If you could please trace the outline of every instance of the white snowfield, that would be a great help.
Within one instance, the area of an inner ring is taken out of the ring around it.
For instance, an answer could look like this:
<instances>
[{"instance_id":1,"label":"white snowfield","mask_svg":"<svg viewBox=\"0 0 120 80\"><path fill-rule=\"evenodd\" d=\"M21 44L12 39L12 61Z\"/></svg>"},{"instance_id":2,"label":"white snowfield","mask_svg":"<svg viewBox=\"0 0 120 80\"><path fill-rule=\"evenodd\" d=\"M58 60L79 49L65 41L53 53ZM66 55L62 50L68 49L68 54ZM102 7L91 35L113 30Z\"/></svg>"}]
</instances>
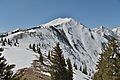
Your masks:
<instances>
[{"instance_id":1,"label":"white snowfield","mask_svg":"<svg viewBox=\"0 0 120 80\"><path fill-rule=\"evenodd\" d=\"M12 46L11 48L9 45L5 46L5 49L3 53L4 55L7 59L9 64L15 64L16 66L14 70L17 70L22 68L29 67L31 66L32 60L35 60L37 54L33 52L33 51L29 49L29 44L39 44L39 46L44 56L45 55L46 55L50 49L51 51L55 45L55 43L59 42L61 47L63 51L63 53L66 59L69 58L71 59L72 65L76 64L77 66L77 71L73 66L74 74L74 80L90 80L91 76L94 74L96 62L97 62L99 54L100 54L103 47L103 44L107 42L108 41L104 36L104 34L108 35L112 35L116 32L113 32L113 31L101 28L93 29L92 30L88 28L76 21L71 18L58 18L48 23L40 25L41 27L39 28L26 30L22 30L13 34L9 34L6 38L8 39L8 38L12 40L18 39L19 45L18 47ZM87 67L87 75L83 73L83 70L86 65ZM80 72L80 68L81 66L82 70Z\"/></svg>"},{"instance_id":2,"label":"white snowfield","mask_svg":"<svg viewBox=\"0 0 120 80\"><path fill-rule=\"evenodd\" d=\"M12 47L6 46L8 47L4 47L5 49L3 53L6 59L7 59L7 63L11 64L15 64L16 65L14 69L15 73L16 71L17 70L23 68L29 67L32 65L29 63L32 63L32 60L36 59L35 53L31 52L33 51L26 50L26 48L22 49L24 48Z\"/></svg>"}]
</instances>

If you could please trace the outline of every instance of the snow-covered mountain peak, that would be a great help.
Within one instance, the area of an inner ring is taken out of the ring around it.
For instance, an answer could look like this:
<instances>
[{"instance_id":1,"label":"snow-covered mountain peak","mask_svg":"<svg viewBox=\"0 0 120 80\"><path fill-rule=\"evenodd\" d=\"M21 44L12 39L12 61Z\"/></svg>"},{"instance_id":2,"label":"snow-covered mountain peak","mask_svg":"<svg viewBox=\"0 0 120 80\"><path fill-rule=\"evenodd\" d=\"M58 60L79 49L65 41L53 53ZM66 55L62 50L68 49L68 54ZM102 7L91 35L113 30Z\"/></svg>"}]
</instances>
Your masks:
<instances>
[{"instance_id":1,"label":"snow-covered mountain peak","mask_svg":"<svg viewBox=\"0 0 120 80\"><path fill-rule=\"evenodd\" d=\"M107 28L103 26L99 26L99 27L92 29L95 31L100 31L104 32L105 30L109 30Z\"/></svg>"},{"instance_id":2,"label":"snow-covered mountain peak","mask_svg":"<svg viewBox=\"0 0 120 80\"><path fill-rule=\"evenodd\" d=\"M114 36L114 32L110 29L107 28L103 26L100 26L100 27L92 29L92 30L102 36L106 35L110 36L108 35L113 36Z\"/></svg>"},{"instance_id":3,"label":"snow-covered mountain peak","mask_svg":"<svg viewBox=\"0 0 120 80\"><path fill-rule=\"evenodd\" d=\"M113 34L113 31L106 28L102 26L98 28L96 28L92 30L88 28L84 25L71 18L58 18L48 23L35 27L23 30L19 29L17 29L4 36L3 34L0 35L8 40L8 38L11 42L11 45L9 45L6 41L6 46L2 46L2 43L0 43L0 46L5 47L5 51L3 53L5 57L8 61L8 63L12 63L16 64L15 70L31 66L32 60L36 60L36 56L37 56L36 52L32 51L33 50L29 48L30 43L33 46L34 43L37 50L37 47L39 47L44 56L48 55L48 52L52 50L55 44L55 43L59 42L65 58L65 59L69 58L71 60L74 72L74 80L87 80L84 78L88 78L86 79L90 80L90 78L93 74L95 70L95 66L99 56L99 52L100 54L105 44L108 41L109 35ZM86 65L87 67L87 74L83 72L83 70L85 67ZM74 63L77 67L77 69L74 68ZM104 36L105 35L107 36ZM13 54L10 54L11 53ZM24 59L21 59L22 58Z\"/></svg>"},{"instance_id":4,"label":"snow-covered mountain peak","mask_svg":"<svg viewBox=\"0 0 120 80\"><path fill-rule=\"evenodd\" d=\"M66 23L72 20L72 18L58 18L54 20L53 20L48 23L44 24L44 26L46 26L57 25Z\"/></svg>"},{"instance_id":5,"label":"snow-covered mountain peak","mask_svg":"<svg viewBox=\"0 0 120 80\"><path fill-rule=\"evenodd\" d=\"M112 30L117 37L119 37L120 40L120 27L116 27L118 28L113 28Z\"/></svg>"},{"instance_id":6,"label":"snow-covered mountain peak","mask_svg":"<svg viewBox=\"0 0 120 80\"><path fill-rule=\"evenodd\" d=\"M65 24L69 23L68 24L72 23L70 24L74 24L78 23L78 22L71 18L59 18L55 19L45 24L40 25L43 27L56 26Z\"/></svg>"},{"instance_id":7,"label":"snow-covered mountain peak","mask_svg":"<svg viewBox=\"0 0 120 80\"><path fill-rule=\"evenodd\" d=\"M107 29L103 26L100 26L99 29L103 30Z\"/></svg>"}]
</instances>

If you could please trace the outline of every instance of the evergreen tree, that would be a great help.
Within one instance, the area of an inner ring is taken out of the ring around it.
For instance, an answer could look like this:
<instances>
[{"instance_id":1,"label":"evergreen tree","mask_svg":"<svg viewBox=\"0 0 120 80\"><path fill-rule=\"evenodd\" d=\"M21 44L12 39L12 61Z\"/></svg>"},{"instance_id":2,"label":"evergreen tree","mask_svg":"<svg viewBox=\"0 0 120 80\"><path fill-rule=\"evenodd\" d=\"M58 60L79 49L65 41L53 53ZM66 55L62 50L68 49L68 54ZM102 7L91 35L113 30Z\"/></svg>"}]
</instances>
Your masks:
<instances>
[{"instance_id":1,"label":"evergreen tree","mask_svg":"<svg viewBox=\"0 0 120 80\"><path fill-rule=\"evenodd\" d=\"M2 48L0 48L0 52L4 51L4 49Z\"/></svg>"},{"instance_id":2,"label":"evergreen tree","mask_svg":"<svg viewBox=\"0 0 120 80\"><path fill-rule=\"evenodd\" d=\"M83 69L83 73L87 75L88 73L87 72L87 68L86 63Z\"/></svg>"},{"instance_id":3,"label":"evergreen tree","mask_svg":"<svg viewBox=\"0 0 120 80\"><path fill-rule=\"evenodd\" d=\"M5 42L3 40L2 45L3 46L5 46Z\"/></svg>"},{"instance_id":4,"label":"evergreen tree","mask_svg":"<svg viewBox=\"0 0 120 80\"><path fill-rule=\"evenodd\" d=\"M2 54L0 52L0 76L0 80L12 80L13 78L13 71L10 69L13 69L15 65L8 65L6 62L6 58L5 60L4 56L1 56Z\"/></svg>"},{"instance_id":5,"label":"evergreen tree","mask_svg":"<svg viewBox=\"0 0 120 80\"><path fill-rule=\"evenodd\" d=\"M66 79L70 80L73 80L73 71L71 62L69 58L67 60L68 72L68 78Z\"/></svg>"},{"instance_id":6,"label":"evergreen tree","mask_svg":"<svg viewBox=\"0 0 120 80\"><path fill-rule=\"evenodd\" d=\"M30 45L29 43L29 48L32 49L31 43Z\"/></svg>"},{"instance_id":7,"label":"evergreen tree","mask_svg":"<svg viewBox=\"0 0 120 80\"><path fill-rule=\"evenodd\" d=\"M6 59L5 58L1 56L2 54L1 52L0 55L0 79L1 79L5 77L4 71L6 67L6 63L5 65Z\"/></svg>"},{"instance_id":8,"label":"evergreen tree","mask_svg":"<svg viewBox=\"0 0 120 80\"><path fill-rule=\"evenodd\" d=\"M50 72L51 76L51 80L68 80L67 77L67 72L66 65L64 57L62 53L62 51L59 46L59 43L57 43L53 50L51 54L51 58L50 62L51 60Z\"/></svg>"},{"instance_id":9,"label":"evergreen tree","mask_svg":"<svg viewBox=\"0 0 120 80\"><path fill-rule=\"evenodd\" d=\"M93 80L119 80L120 78L119 78L118 74L120 73L120 69L119 71L120 67L118 69L117 63L118 65L120 62L119 58L117 58L117 49L116 51L117 47L116 44L117 46L116 40L112 40L108 45L105 50L104 50L102 54L100 54L100 58L97 66L97 70L98 70L95 74ZM117 79L118 77L119 79ZM118 63L117 62L118 60Z\"/></svg>"},{"instance_id":10,"label":"evergreen tree","mask_svg":"<svg viewBox=\"0 0 120 80\"><path fill-rule=\"evenodd\" d=\"M10 39L8 39L7 43L10 44Z\"/></svg>"},{"instance_id":11,"label":"evergreen tree","mask_svg":"<svg viewBox=\"0 0 120 80\"><path fill-rule=\"evenodd\" d=\"M16 42L15 44L14 42L14 46L17 46Z\"/></svg>"},{"instance_id":12,"label":"evergreen tree","mask_svg":"<svg viewBox=\"0 0 120 80\"><path fill-rule=\"evenodd\" d=\"M33 46L33 51L36 52L35 45L34 43Z\"/></svg>"},{"instance_id":13,"label":"evergreen tree","mask_svg":"<svg viewBox=\"0 0 120 80\"><path fill-rule=\"evenodd\" d=\"M77 71L77 66L74 62L74 67Z\"/></svg>"},{"instance_id":14,"label":"evergreen tree","mask_svg":"<svg viewBox=\"0 0 120 80\"><path fill-rule=\"evenodd\" d=\"M119 47L118 43L119 45L118 41L114 40L112 45L113 47L113 54L111 59L113 64L113 80L120 80L120 54Z\"/></svg>"},{"instance_id":15,"label":"evergreen tree","mask_svg":"<svg viewBox=\"0 0 120 80\"><path fill-rule=\"evenodd\" d=\"M82 71L82 67L81 65L79 70Z\"/></svg>"},{"instance_id":16,"label":"evergreen tree","mask_svg":"<svg viewBox=\"0 0 120 80\"><path fill-rule=\"evenodd\" d=\"M13 71L10 69L12 69L16 66L14 65L7 65L6 67L5 76L5 80L13 80Z\"/></svg>"},{"instance_id":17,"label":"evergreen tree","mask_svg":"<svg viewBox=\"0 0 120 80\"><path fill-rule=\"evenodd\" d=\"M50 55L51 57L50 51L48 51L48 56L47 56L50 61Z\"/></svg>"},{"instance_id":18,"label":"evergreen tree","mask_svg":"<svg viewBox=\"0 0 120 80\"><path fill-rule=\"evenodd\" d=\"M117 58L115 61L114 69L115 67L114 72L114 77L113 75L114 80L120 80L120 58Z\"/></svg>"},{"instance_id":19,"label":"evergreen tree","mask_svg":"<svg viewBox=\"0 0 120 80\"><path fill-rule=\"evenodd\" d=\"M1 42L3 42L3 37L1 37Z\"/></svg>"},{"instance_id":20,"label":"evergreen tree","mask_svg":"<svg viewBox=\"0 0 120 80\"><path fill-rule=\"evenodd\" d=\"M12 45L12 41L11 43L10 39L8 39L7 42L11 47Z\"/></svg>"},{"instance_id":21,"label":"evergreen tree","mask_svg":"<svg viewBox=\"0 0 120 80\"><path fill-rule=\"evenodd\" d=\"M19 44L18 39L17 40L16 38L15 43Z\"/></svg>"},{"instance_id":22,"label":"evergreen tree","mask_svg":"<svg viewBox=\"0 0 120 80\"><path fill-rule=\"evenodd\" d=\"M43 56L41 52L40 48L38 48L39 60L41 63L41 64L45 64L43 62Z\"/></svg>"},{"instance_id":23,"label":"evergreen tree","mask_svg":"<svg viewBox=\"0 0 120 80\"><path fill-rule=\"evenodd\" d=\"M6 38L5 37L4 42L7 42Z\"/></svg>"}]
</instances>

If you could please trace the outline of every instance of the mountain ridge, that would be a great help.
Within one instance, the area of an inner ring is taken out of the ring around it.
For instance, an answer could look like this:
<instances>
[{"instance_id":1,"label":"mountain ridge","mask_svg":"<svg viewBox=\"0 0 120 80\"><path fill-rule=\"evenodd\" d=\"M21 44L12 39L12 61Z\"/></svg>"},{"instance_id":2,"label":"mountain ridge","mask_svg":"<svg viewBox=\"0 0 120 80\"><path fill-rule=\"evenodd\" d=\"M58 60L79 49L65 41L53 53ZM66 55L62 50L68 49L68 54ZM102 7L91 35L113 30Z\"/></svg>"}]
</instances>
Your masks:
<instances>
[{"instance_id":1,"label":"mountain ridge","mask_svg":"<svg viewBox=\"0 0 120 80\"><path fill-rule=\"evenodd\" d=\"M90 29L76 21L71 18L67 18L63 19L64 18L58 18L60 19L56 19L48 23L35 27L28 29L22 30L24 29L18 29L10 32L7 36L3 36L4 39L9 39L13 42L12 43L13 46L17 38L19 43L18 45L17 43L17 47L15 46L10 47L9 45L4 46L6 47L0 46L6 49L5 50L4 53L3 53L8 60L9 63L14 63L18 66L14 69L17 70L25 67L30 67L30 63L33 61L31 59L35 60L36 59L35 57L36 53L32 52L34 51L29 50L29 44L36 44L40 48L43 55L47 55L49 50L52 50L53 46L54 48L55 43L59 42L60 43L60 47L62 48L65 59L70 58L70 59L72 63L72 67L75 63L77 65L77 69L76 70L73 66L74 72L74 80L87 80L84 78L90 79L93 74L94 74L95 70L96 63L98 60L99 55L104 47L104 46L109 40L111 36L115 37L115 32L112 31L105 28ZM13 56L19 58L17 59L19 60L22 56L25 59L25 57L27 57L26 59L28 59L30 60L25 60L27 61L27 66L26 65L21 63L22 61L24 64L24 60L18 61L15 59L10 59L13 57L11 53L11 58L9 54L7 53L11 52L15 55ZM86 65L87 67L87 73L89 74L84 74L82 71L83 70ZM24 54L21 54L21 57L19 57L17 56L21 53L20 52ZM30 59L29 59L29 56L33 57ZM80 66L82 69L80 72ZM104 36L106 35L107 37ZM0 44L1 46L1 42ZM21 64L23 65L20 65Z\"/></svg>"}]
</instances>

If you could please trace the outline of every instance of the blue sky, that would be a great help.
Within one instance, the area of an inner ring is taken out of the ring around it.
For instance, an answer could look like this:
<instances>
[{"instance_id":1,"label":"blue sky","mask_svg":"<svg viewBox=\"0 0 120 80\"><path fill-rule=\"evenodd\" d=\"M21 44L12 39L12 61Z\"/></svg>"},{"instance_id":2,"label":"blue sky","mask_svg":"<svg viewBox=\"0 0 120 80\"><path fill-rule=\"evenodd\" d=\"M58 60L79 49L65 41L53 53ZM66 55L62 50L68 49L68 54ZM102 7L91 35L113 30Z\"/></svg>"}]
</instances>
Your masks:
<instances>
[{"instance_id":1,"label":"blue sky","mask_svg":"<svg viewBox=\"0 0 120 80\"><path fill-rule=\"evenodd\" d=\"M0 30L1 32L10 30L15 29L20 27L23 28L25 28L40 25L41 23L45 23L50 21L56 18L61 17L70 17L78 21L91 28L98 26L102 26L101 25L110 27L113 26L120 26L120 0L0 0Z\"/></svg>"}]
</instances>

